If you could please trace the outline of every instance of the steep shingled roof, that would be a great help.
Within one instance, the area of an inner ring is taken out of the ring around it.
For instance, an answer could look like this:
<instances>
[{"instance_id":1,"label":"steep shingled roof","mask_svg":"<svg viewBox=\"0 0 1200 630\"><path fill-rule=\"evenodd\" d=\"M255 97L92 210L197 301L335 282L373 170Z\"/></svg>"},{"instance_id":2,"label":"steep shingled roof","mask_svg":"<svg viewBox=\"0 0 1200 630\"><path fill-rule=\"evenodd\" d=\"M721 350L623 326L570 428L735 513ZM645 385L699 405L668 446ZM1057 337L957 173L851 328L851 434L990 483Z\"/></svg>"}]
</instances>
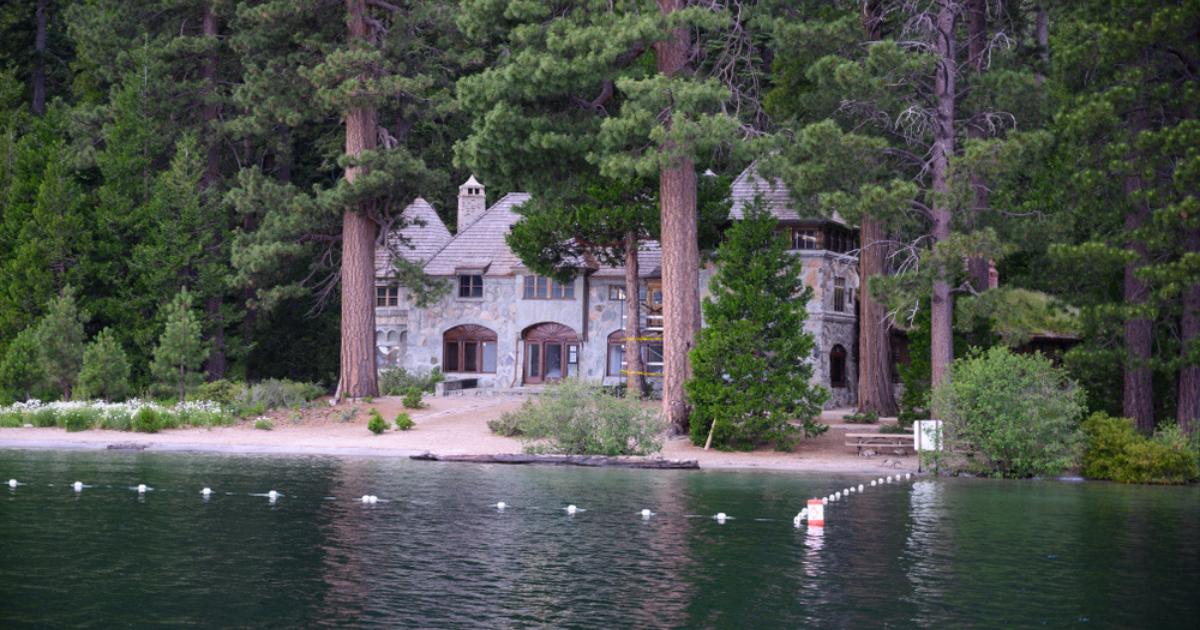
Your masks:
<instances>
[{"instance_id":1,"label":"steep shingled roof","mask_svg":"<svg viewBox=\"0 0 1200 630\"><path fill-rule=\"evenodd\" d=\"M794 207L794 203L786 186L777 179L769 182L758 174L756 162L749 165L734 181L731 186L731 201L730 218L734 220L744 219L744 208L752 203L756 196L761 194L768 209L778 220L795 222L802 221L820 221L829 220L842 225L846 224L842 217L835 212L832 217L825 217L815 214L800 215Z\"/></svg>"},{"instance_id":2,"label":"steep shingled roof","mask_svg":"<svg viewBox=\"0 0 1200 630\"><path fill-rule=\"evenodd\" d=\"M430 275L447 276L456 274L456 270L465 268L486 269L485 276L510 275L521 263L517 257L509 248L505 239L511 227L520 218L515 209L530 199L529 193L509 193L499 200L474 221L456 235L425 263L425 272Z\"/></svg>"},{"instance_id":3,"label":"steep shingled roof","mask_svg":"<svg viewBox=\"0 0 1200 630\"><path fill-rule=\"evenodd\" d=\"M377 247L375 254L376 275L380 277L390 275L392 271L391 264L392 255L397 254L402 258L413 262L424 263L449 243L453 238L433 207L424 198L417 198L403 211L404 227L389 234L386 248Z\"/></svg>"}]
</instances>

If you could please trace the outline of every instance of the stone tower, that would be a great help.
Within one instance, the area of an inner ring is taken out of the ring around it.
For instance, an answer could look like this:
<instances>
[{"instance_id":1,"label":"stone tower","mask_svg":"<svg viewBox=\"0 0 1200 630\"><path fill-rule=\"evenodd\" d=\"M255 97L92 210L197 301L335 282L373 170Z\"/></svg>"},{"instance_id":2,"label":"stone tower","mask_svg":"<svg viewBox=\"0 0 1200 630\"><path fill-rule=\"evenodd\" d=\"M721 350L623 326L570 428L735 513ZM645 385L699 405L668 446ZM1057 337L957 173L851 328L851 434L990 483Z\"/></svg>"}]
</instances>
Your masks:
<instances>
[{"instance_id":1,"label":"stone tower","mask_svg":"<svg viewBox=\"0 0 1200 630\"><path fill-rule=\"evenodd\" d=\"M482 215L486 209L485 187L472 176L460 186L458 200L456 232L460 233Z\"/></svg>"}]
</instances>

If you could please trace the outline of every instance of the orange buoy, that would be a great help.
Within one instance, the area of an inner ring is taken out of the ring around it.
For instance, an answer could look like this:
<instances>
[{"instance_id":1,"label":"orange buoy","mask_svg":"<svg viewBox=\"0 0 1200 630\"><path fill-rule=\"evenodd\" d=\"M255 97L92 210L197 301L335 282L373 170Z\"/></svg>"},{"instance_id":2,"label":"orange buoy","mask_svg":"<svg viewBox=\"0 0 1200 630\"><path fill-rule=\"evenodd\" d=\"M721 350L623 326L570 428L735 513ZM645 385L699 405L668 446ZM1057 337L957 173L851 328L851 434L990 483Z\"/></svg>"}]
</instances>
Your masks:
<instances>
[{"instance_id":1,"label":"orange buoy","mask_svg":"<svg viewBox=\"0 0 1200 630\"><path fill-rule=\"evenodd\" d=\"M824 502L820 499L810 499L807 503L807 522L810 527L824 527Z\"/></svg>"}]
</instances>

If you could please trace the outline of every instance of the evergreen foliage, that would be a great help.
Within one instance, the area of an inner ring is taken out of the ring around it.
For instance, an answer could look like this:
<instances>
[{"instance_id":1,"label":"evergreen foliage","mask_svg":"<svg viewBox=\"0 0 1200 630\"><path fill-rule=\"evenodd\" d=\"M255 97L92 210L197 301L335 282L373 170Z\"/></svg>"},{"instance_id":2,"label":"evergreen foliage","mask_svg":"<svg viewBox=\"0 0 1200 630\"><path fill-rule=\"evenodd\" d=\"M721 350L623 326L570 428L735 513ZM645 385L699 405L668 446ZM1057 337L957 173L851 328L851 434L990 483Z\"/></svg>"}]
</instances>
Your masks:
<instances>
[{"instance_id":1,"label":"evergreen foliage","mask_svg":"<svg viewBox=\"0 0 1200 630\"><path fill-rule=\"evenodd\" d=\"M12 400L27 400L35 398L42 398L41 393L50 383L41 354L36 328L30 327L20 333L9 343L0 365L0 397Z\"/></svg>"},{"instance_id":2,"label":"evergreen foliage","mask_svg":"<svg viewBox=\"0 0 1200 630\"><path fill-rule=\"evenodd\" d=\"M750 449L769 442L787 451L799 435L810 436L822 433L827 427L814 421L829 393L811 382L814 339L803 327L812 290L801 281L801 262L787 251L788 244L777 230L777 220L759 206L749 208L744 220L734 223L717 253L718 270L710 284L711 296L703 304L706 327L702 329L692 353L693 376L686 388L694 410L690 436L694 444L703 445L711 428L713 444L721 448Z\"/></svg>"},{"instance_id":3,"label":"evergreen foliage","mask_svg":"<svg viewBox=\"0 0 1200 630\"><path fill-rule=\"evenodd\" d=\"M50 382L61 394L63 399L70 399L78 379L83 360L85 336L84 323L88 318L87 314L79 311L75 298L74 288L66 287L61 294L50 301L46 314L37 326L36 339L46 374Z\"/></svg>"},{"instance_id":4,"label":"evergreen foliage","mask_svg":"<svg viewBox=\"0 0 1200 630\"><path fill-rule=\"evenodd\" d=\"M177 393L180 403L185 399L187 386L196 380L196 373L204 357L204 351L201 335L201 324L192 309L192 296L185 287L167 304L161 309L160 316L165 325L154 353L153 371L161 383L173 386Z\"/></svg>"},{"instance_id":5,"label":"evergreen foliage","mask_svg":"<svg viewBox=\"0 0 1200 630\"><path fill-rule=\"evenodd\" d=\"M105 328L85 347L79 381L79 389L80 397L86 399L98 398L108 401L121 401L126 397L129 391L130 366L126 354L110 329Z\"/></svg>"}]
</instances>

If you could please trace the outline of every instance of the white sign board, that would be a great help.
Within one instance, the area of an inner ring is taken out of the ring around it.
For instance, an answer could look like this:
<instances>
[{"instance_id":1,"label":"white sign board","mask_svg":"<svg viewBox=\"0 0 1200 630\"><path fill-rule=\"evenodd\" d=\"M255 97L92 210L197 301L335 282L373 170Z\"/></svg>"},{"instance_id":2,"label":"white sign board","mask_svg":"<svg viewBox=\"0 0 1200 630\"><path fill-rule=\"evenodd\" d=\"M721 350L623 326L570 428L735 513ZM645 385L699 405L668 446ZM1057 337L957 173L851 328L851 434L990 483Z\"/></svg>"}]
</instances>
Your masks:
<instances>
[{"instance_id":1,"label":"white sign board","mask_svg":"<svg viewBox=\"0 0 1200 630\"><path fill-rule=\"evenodd\" d=\"M942 439L942 421L938 420L921 420L914 422L913 428L914 432L914 447L917 452L924 451L939 451L943 450Z\"/></svg>"}]
</instances>

